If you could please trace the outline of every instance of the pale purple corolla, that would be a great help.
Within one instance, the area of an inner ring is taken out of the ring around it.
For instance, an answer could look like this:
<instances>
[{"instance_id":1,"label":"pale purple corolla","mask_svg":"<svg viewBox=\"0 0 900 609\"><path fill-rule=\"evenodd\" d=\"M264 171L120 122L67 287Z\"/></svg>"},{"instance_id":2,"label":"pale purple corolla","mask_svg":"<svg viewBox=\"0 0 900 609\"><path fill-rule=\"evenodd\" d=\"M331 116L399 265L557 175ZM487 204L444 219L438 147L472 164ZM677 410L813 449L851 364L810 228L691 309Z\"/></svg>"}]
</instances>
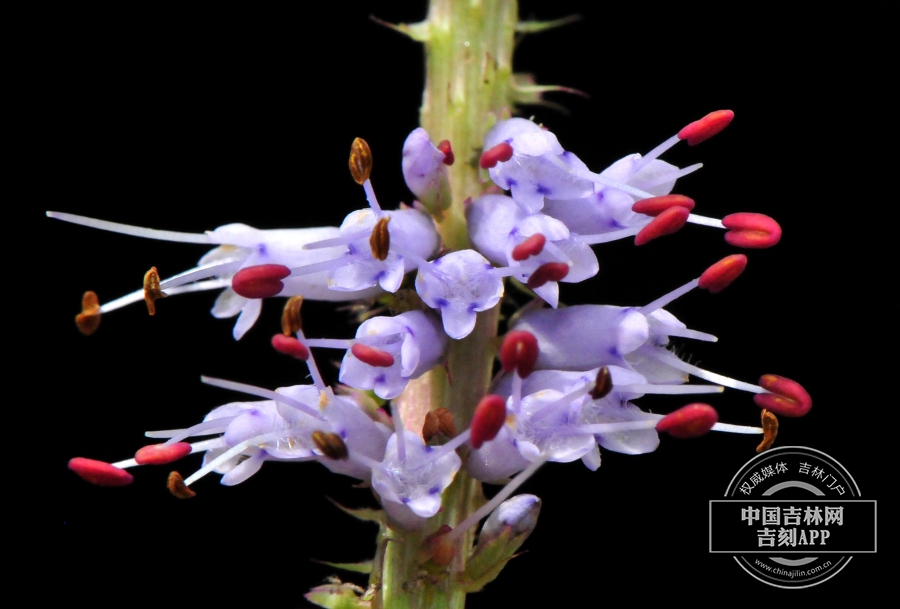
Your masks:
<instances>
[{"instance_id":1,"label":"pale purple corolla","mask_svg":"<svg viewBox=\"0 0 900 609\"><path fill-rule=\"evenodd\" d=\"M442 329L440 321L434 313L420 311L409 311L393 317L376 317L364 321L357 330L356 342L390 355L390 365L383 365L376 357L363 362L349 347L341 364L339 380L346 385L359 389L372 389L381 399L393 399L399 395L411 379L417 378L441 363L445 356L448 340ZM317 346L316 341L306 341L311 346Z\"/></svg>"},{"instance_id":2,"label":"pale purple corolla","mask_svg":"<svg viewBox=\"0 0 900 609\"><path fill-rule=\"evenodd\" d=\"M477 313L491 308L498 303L504 292L502 277L483 256L473 250L460 250L439 258L430 263L421 265L416 280L416 289L419 295L426 304L440 312L444 329L449 338L460 339L470 334L474 327Z\"/></svg>"},{"instance_id":3,"label":"pale purple corolla","mask_svg":"<svg viewBox=\"0 0 900 609\"><path fill-rule=\"evenodd\" d=\"M573 235L563 223L541 212L528 213L511 198L503 195L484 195L471 202L466 211L470 239L475 249L496 265L517 271L512 275L527 285L535 270L545 263L563 263L569 268L562 282L577 283L596 275L599 269L598 259L589 246ZM534 288L535 292L554 308L558 305L559 287L557 281L550 281ZM533 236L540 236L543 242L540 248L520 253L517 248Z\"/></svg>"}]
</instances>

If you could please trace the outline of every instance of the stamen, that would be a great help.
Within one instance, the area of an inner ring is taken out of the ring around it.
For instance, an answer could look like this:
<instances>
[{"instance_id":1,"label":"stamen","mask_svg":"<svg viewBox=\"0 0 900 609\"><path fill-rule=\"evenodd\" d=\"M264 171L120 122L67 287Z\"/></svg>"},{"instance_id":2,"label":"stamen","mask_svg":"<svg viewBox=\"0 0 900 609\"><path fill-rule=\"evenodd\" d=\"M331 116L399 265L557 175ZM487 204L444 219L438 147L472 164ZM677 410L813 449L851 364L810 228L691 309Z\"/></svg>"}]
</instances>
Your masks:
<instances>
[{"instance_id":1,"label":"stamen","mask_svg":"<svg viewBox=\"0 0 900 609\"><path fill-rule=\"evenodd\" d=\"M539 353L537 339L528 331L510 331L505 335L500 351L501 364L504 371L509 372L515 370L520 377L525 378L529 376L534 369Z\"/></svg>"},{"instance_id":2,"label":"stamen","mask_svg":"<svg viewBox=\"0 0 900 609\"><path fill-rule=\"evenodd\" d=\"M173 288L186 285L199 280L215 276L220 276L232 274L240 269L246 259L246 256L242 256L218 261L212 264L194 268L178 274L160 282L160 289L170 290Z\"/></svg>"},{"instance_id":3,"label":"stamen","mask_svg":"<svg viewBox=\"0 0 900 609\"><path fill-rule=\"evenodd\" d=\"M714 294L719 292L724 289L740 276L746 267L748 260L746 256L742 254L735 254L722 259L708 268L701 276L698 281L698 287L705 289Z\"/></svg>"},{"instance_id":4,"label":"stamen","mask_svg":"<svg viewBox=\"0 0 900 609\"><path fill-rule=\"evenodd\" d=\"M160 290L160 278L156 267L151 267L144 276L143 285L144 299L146 303L149 315L154 316L156 311L155 301L168 295Z\"/></svg>"},{"instance_id":5,"label":"stamen","mask_svg":"<svg viewBox=\"0 0 900 609\"><path fill-rule=\"evenodd\" d=\"M261 447L266 443L273 440L277 440L285 436L287 430L283 430L278 432L269 432L249 439L239 443L209 462L200 469L185 480L183 484L187 487L218 467L253 446Z\"/></svg>"},{"instance_id":6,"label":"stamen","mask_svg":"<svg viewBox=\"0 0 900 609\"><path fill-rule=\"evenodd\" d=\"M300 360L307 361L310 355L308 348L297 339L291 336L286 336L283 334L277 334L272 336L271 343L272 347L277 351L283 354L288 355Z\"/></svg>"},{"instance_id":7,"label":"stamen","mask_svg":"<svg viewBox=\"0 0 900 609\"><path fill-rule=\"evenodd\" d=\"M307 250L322 249L341 246L345 246L355 241L366 238L370 235L371 229L364 229L350 233L344 234L337 237L322 240L305 244L302 249Z\"/></svg>"},{"instance_id":8,"label":"stamen","mask_svg":"<svg viewBox=\"0 0 900 609\"><path fill-rule=\"evenodd\" d=\"M703 167L703 163L696 163L696 164L670 172L664 174L657 177L657 178L643 184L645 189L650 189L656 186L677 180L698 170Z\"/></svg>"},{"instance_id":9,"label":"stamen","mask_svg":"<svg viewBox=\"0 0 900 609\"><path fill-rule=\"evenodd\" d=\"M646 225L639 226L593 235L582 235L578 237L580 241L588 245L595 245L614 241L634 236L638 234Z\"/></svg>"},{"instance_id":10,"label":"stamen","mask_svg":"<svg viewBox=\"0 0 900 609\"><path fill-rule=\"evenodd\" d=\"M641 353L651 358L668 365L677 370L683 371L710 382L727 387L758 394L763 394L766 390L762 387L734 379L708 371L683 361L669 351L657 349L642 349ZM760 405L767 408L768 406Z\"/></svg>"},{"instance_id":11,"label":"stamen","mask_svg":"<svg viewBox=\"0 0 900 609\"><path fill-rule=\"evenodd\" d=\"M535 256L541 253L546 243L546 237L540 233L536 233L514 247L512 251L512 259L519 262L523 261L532 256Z\"/></svg>"},{"instance_id":12,"label":"stamen","mask_svg":"<svg viewBox=\"0 0 900 609\"><path fill-rule=\"evenodd\" d=\"M771 217L761 214L745 212L727 215L721 221L723 226L729 230L725 235L725 239L730 245L751 249L761 249L771 247L778 243L782 235L782 230L779 224Z\"/></svg>"},{"instance_id":13,"label":"stamen","mask_svg":"<svg viewBox=\"0 0 900 609\"><path fill-rule=\"evenodd\" d=\"M560 281L567 276L570 268L568 264L562 263L545 263L537 268L530 276L526 284L531 289L535 289L540 287L551 281Z\"/></svg>"},{"instance_id":14,"label":"stamen","mask_svg":"<svg viewBox=\"0 0 900 609\"><path fill-rule=\"evenodd\" d=\"M371 366L376 367L387 368L393 366L395 360L393 356L386 351L359 343L355 343L350 350L353 355L360 361Z\"/></svg>"},{"instance_id":15,"label":"stamen","mask_svg":"<svg viewBox=\"0 0 900 609\"><path fill-rule=\"evenodd\" d=\"M388 228L388 224L390 220L390 216L385 215L378 220L374 226L370 237L369 242L373 257L380 261L384 261L388 256L390 249L390 234Z\"/></svg>"},{"instance_id":16,"label":"stamen","mask_svg":"<svg viewBox=\"0 0 900 609\"><path fill-rule=\"evenodd\" d=\"M455 161L455 156L452 150L451 143L447 140L443 140L436 146L445 156L442 162L448 166L452 166Z\"/></svg>"},{"instance_id":17,"label":"stamen","mask_svg":"<svg viewBox=\"0 0 900 609\"><path fill-rule=\"evenodd\" d=\"M805 389L798 383L790 379L770 374L762 376L759 381L761 387L771 393L760 393L754 396L754 400L758 406L769 410L779 415L787 417L801 417L808 413L812 405L811 397Z\"/></svg>"},{"instance_id":18,"label":"stamen","mask_svg":"<svg viewBox=\"0 0 900 609\"><path fill-rule=\"evenodd\" d=\"M259 387L212 377L201 376L201 382L208 385L256 396L281 403L294 408L310 416L319 420L324 420L324 417L315 409L295 399L271 390Z\"/></svg>"},{"instance_id":19,"label":"stamen","mask_svg":"<svg viewBox=\"0 0 900 609\"><path fill-rule=\"evenodd\" d=\"M360 186L369 179L373 165L371 150L367 142L361 138L355 138L351 146L349 161L349 167L352 177Z\"/></svg>"},{"instance_id":20,"label":"stamen","mask_svg":"<svg viewBox=\"0 0 900 609\"><path fill-rule=\"evenodd\" d=\"M123 469L114 466L106 462L90 459L77 457L70 460L68 466L74 473L89 483L100 486L124 486L133 483L133 476Z\"/></svg>"},{"instance_id":21,"label":"stamen","mask_svg":"<svg viewBox=\"0 0 900 609\"><path fill-rule=\"evenodd\" d=\"M276 264L263 264L245 268L237 272L232 280L232 288L238 295L251 299L269 298L277 295L283 290L284 286L281 280L291 275L291 271L287 266Z\"/></svg>"},{"instance_id":22,"label":"stamen","mask_svg":"<svg viewBox=\"0 0 900 609\"><path fill-rule=\"evenodd\" d=\"M81 333L88 336L94 333L99 326L101 319L101 313L98 296L92 291L88 291L84 293L82 300L82 312L75 316L76 325Z\"/></svg>"},{"instance_id":23,"label":"stamen","mask_svg":"<svg viewBox=\"0 0 900 609\"><path fill-rule=\"evenodd\" d=\"M327 457L331 459L338 460L347 459L349 454L346 444L338 434L317 430L312 433L311 438L318 449Z\"/></svg>"},{"instance_id":24,"label":"stamen","mask_svg":"<svg viewBox=\"0 0 900 609\"><path fill-rule=\"evenodd\" d=\"M506 400L500 396L494 394L490 394L481 399L476 407L471 424L471 444L473 448L478 449L486 442L495 438L506 421Z\"/></svg>"},{"instance_id":25,"label":"stamen","mask_svg":"<svg viewBox=\"0 0 900 609\"><path fill-rule=\"evenodd\" d=\"M695 207L695 202L688 197L682 195L672 194L640 200L633 204L632 209L633 212L653 217L657 216L668 209L674 207L681 207L690 211Z\"/></svg>"},{"instance_id":26,"label":"stamen","mask_svg":"<svg viewBox=\"0 0 900 609\"><path fill-rule=\"evenodd\" d=\"M598 371L595 381L595 383L590 393L592 399L597 400L607 396L613 390L613 384L610 372L607 366L602 366Z\"/></svg>"},{"instance_id":27,"label":"stamen","mask_svg":"<svg viewBox=\"0 0 900 609\"><path fill-rule=\"evenodd\" d=\"M689 124L679 131L678 136L679 139L686 140L689 146L693 146L702 142L714 136L726 128L734 118L734 112L730 110L719 110L711 113L700 119Z\"/></svg>"},{"instance_id":28,"label":"stamen","mask_svg":"<svg viewBox=\"0 0 900 609\"><path fill-rule=\"evenodd\" d=\"M483 169L489 169L495 167L498 162L505 162L511 159L513 155L513 149L509 143L505 142L501 143L483 152L480 158L480 167Z\"/></svg>"},{"instance_id":29,"label":"stamen","mask_svg":"<svg viewBox=\"0 0 900 609\"><path fill-rule=\"evenodd\" d=\"M180 499L188 499L196 496L196 492L192 490L186 485L184 480L180 473L176 471L171 471L167 479L167 488L172 495Z\"/></svg>"},{"instance_id":30,"label":"stamen","mask_svg":"<svg viewBox=\"0 0 900 609\"><path fill-rule=\"evenodd\" d=\"M764 436L762 441L756 448L757 454L769 449L773 445L778 433L779 425L777 417L770 411L763 409L761 412L761 422Z\"/></svg>"},{"instance_id":31,"label":"stamen","mask_svg":"<svg viewBox=\"0 0 900 609\"><path fill-rule=\"evenodd\" d=\"M682 207L672 207L662 212L638 232L635 238L635 245L639 246L660 237L674 233L681 229L687 222L689 211Z\"/></svg>"},{"instance_id":32,"label":"stamen","mask_svg":"<svg viewBox=\"0 0 900 609\"><path fill-rule=\"evenodd\" d=\"M718 416L714 408L706 404L700 403L693 403L685 406L667 415L658 421L656 431L667 433L675 438L688 439L699 437L710 431L718 420Z\"/></svg>"},{"instance_id":33,"label":"stamen","mask_svg":"<svg viewBox=\"0 0 900 609\"><path fill-rule=\"evenodd\" d=\"M127 235L166 241L205 244L216 244L208 234L201 234L151 229L90 218L77 215L59 212L47 211L46 215L51 218L58 219L66 222Z\"/></svg>"},{"instance_id":34,"label":"stamen","mask_svg":"<svg viewBox=\"0 0 900 609\"><path fill-rule=\"evenodd\" d=\"M192 445L183 442L172 443L152 444L143 447L136 452L134 458L137 465L158 465L170 463L180 459L192 452Z\"/></svg>"},{"instance_id":35,"label":"stamen","mask_svg":"<svg viewBox=\"0 0 900 609\"><path fill-rule=\"evenodd\" d=\"M302 329L302 325L301 310L303 302L303 296L297 295L289 298L284 307L281 321L282 331L285 336L293 336Z\"/></svg>"},{"instance_id":36,"label":"stamen","mask_svg":"<svg viewBox=\"0 0 900 609\"><path fill-rule=\"evenodd\" d=\"M697 287L700 279L695 279L658 298L645 306L638 309L638 312L645 316L667 305Z\"/></svg>"},{"instance_id":37,"label":"stamen","mask_svg":"<svg viewBox=\"0 0 900 609\"><path fill-rule=\"evenodd\" d=\"M622 394L632 393L649 394L681 395L684 394L715 394L724 392L724 387L719 385L671 384L631 384L617 387L617 391Z\"/></svg>"},{"instance_id":38,"label":"stamen","mask_svg":"<svg viewBox=\"0 0 900 609\"><path fill-rule=\"evenodd\" d=\"M237 417L235 415L230 417L224 417L202 422L186 429L160 430L147 431L144 435L149 438L168 438L166 444L173 444L190 437L204 435L211 435L224 432L229 424Z\"/></svg>"}]
</instances>

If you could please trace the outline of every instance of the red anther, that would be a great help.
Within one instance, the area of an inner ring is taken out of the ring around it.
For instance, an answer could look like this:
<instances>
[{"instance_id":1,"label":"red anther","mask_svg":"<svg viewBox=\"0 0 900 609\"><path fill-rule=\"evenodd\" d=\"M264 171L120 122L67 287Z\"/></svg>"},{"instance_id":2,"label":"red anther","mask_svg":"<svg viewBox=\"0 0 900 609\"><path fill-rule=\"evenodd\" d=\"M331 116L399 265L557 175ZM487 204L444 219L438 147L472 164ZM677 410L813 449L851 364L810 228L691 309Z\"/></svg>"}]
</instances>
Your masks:
<instances>
[{"instance_id":1,"label":"red anther","mask_svg":"<svg viewBox=\"0 0 900 609\"><path fill-rule=\"evenodd\" d=\"M272 347L277 351L304 361L308 360L310 354L308 348L297 339L293 337L286 336L283 334L277 334L272 336L271 343Z\"/></svg>"},{"instance_id":2,"label":"red anther","mask_svg":"<svg viewBox=\"0 0 900 609\"><path fill-rule=\"evenodd\" d=\"M657 422L656 431L665 432L676 438L687 439L699 437L709 432L718 420L717 413L713 407L702 403L693 403L685 406L665 416Z\"/></svg>"},{"instance_id":3,"label":"red anther","mask_svg":"<svg viewBox=\"0 0 900 609\"><path fill-rule=\"evenodd\" d=\"M249 267L242 269L236 273L232 280L232 288L237 294L246 298L255 299L273 297L280 293L284 286L280 280L290 275L290 269L284 265L272 264L263 264Z\"/></svg>"},{"instance_id":4,"label":"red anther","mask_svg":"<svg viewBox=\"0 0 900 609\"><path fill-rule=\"evenodd\" d=\"M690 213L689 210L679 206L675 206L668 209L662 212L641 229L639 233L635 236L635 245L640 246L659 237L677 232L686 224Z\"/></svg>"},{"instance_id":5,"label":"red anther","mask_svg":"<svg viewBox=\"0 0 900 609\"><path fill-rule=\"evenodd\" d=\"M508 372L517 370L519 376L523 378L529 376L534 369L538 355L538 343L534 335L526 331L510 331L505 335L500 351L500 358L503 369Z\"/></svg>"},{"instance_id":6,"label":"red anther","mask_svg":"<svg viewBox=\"0 0 900 609\"><path fill-rule=\"evenodd\" d=\"M493 147L488 150L484 151L480 159L480 167L485 169L493 168L499 162L505 162L512 158L513 150L510 144L506 142L503 142Z\"/></svg>"},{"instance_id":7,"label":"red anther","mask_svg":"<svg viewBox=\"0 0 900 609\"><path fill-rule=\"evenodd\" d=\"M185 442L177 442L179 443L167 444L162 443L148 445L143 447L136 452L134 458L139 465L158 465L167 464L178 460L191 453L192 450L191 445Z\"/></svg>"},{"instance_id":8,"label":"red anther","mask_svg":"<svg viewBox=\"0 0 900 609\"><path fill-rule=\"evenodd\" d=\"M101 461L78 457L70 460L68 464L69 469L87 482L100 486L125 486L133 482L133 475L122 469Z\"/></svg>"},{"instance_id":9,"label":"red anther","mask_svg":"<svg viewBox=\"0 0 900 609\"><path fill-rule=\"evenodd\" d=\"M792 380L775 375L768 374L762 376L759 380L759 386L772 393L761 393L754 396L755 403L760 407L771 411L778 415L788 417L801 417L808 413L812 405L811 397L805 389L798 383Z\"/></svg>"},{"instance_id":10,"label":"red anther","mask_svg":"<svg viewBox=\"0 0 900 609\"><path fill-rule=\"evenodd\" d=\"M779 224L772 218L762 214L744 212L727 215L722 219L722 223L728 230L724 239L730 244L737 247L757 249L772 247L780 241L782 230Z\"/></svg>"},{"instance_id":11,"label":"red anther","mask_svg":"<svg viewBox=\"0 0 900 609\"><path fill-rule=\"evenodd\" d=\"M680 207L690 211L695 207L695 203L691 198L681 195L673 194L640 200L633 204L632 209L633 212L653 217L660 215L663 212L673 207Z\"/></svg>"},{"instance_id":12,"label":"red anther","mask_svg":"<svg viewBox=\"0 0 900 609\"><path fill-rule=\"evenodd\" d=\"M447 140L443 140L436 146L445 156L442 162L446 165L451 166L455 160L455 156L452 150L451 143Z\"/></svg>"},{"instance_id":13,"label":"red anther","mask_svg":"<svg viewBox=\"0 0 900 609\"><path fill-rule=\"evenodd\" d=\"M486 442L495 438L503 426L506 420L506 400L499 395L489 394L484 397L477 406L472 419L470 441L473 448L478 449Z\"/></svg>"},{"instance_id":14,"label":"red anther","mask_svg":"<svg viewBox=\"0 0 900 609\"><path fill-rule=\"evenodd\" d=\"M359 360L364 363L374 367L391 367L394 363L394 357L388 352L372 347L358 343L351 346L351 353Z\"/></svg>"},{"instance_id":15,"label":"red anther","mask_svg":"<svg viewBox=\"0 0 900 609\"><path fill-rule=\"evenodd\" d=\"M734 112L730 110L719 110L711 113L702 118L687 125L678 134L678 138L682 140L687 140L688 145L693 146L702 142L714 136L726 128L734 118Z\"/></svg>"},{"instance_id":16,"label":"red anther","mask_svg":"<svg viewBox=\"0 0 900 609\"><path fill-rule=\"evenodd\" d=\"M541 253L546 243L546 239L544 235L540 233L536 233L514 247L512 251L512 259L520 262L525 260L531 256L535 256Z\"/></svg>"},{"instance_id":17,"label":"red anther","mask_svg":"<svg viewBox=\"0 0 900 609\"><path fill-rule=\"evenodd\" d=\"M740 276L746 267L748 260L746 256L742 254L735 254L724 258L711 266L703 273L699 279L698 287L709 290L709 292L714 294L719 292L727 287Z\"/></svg>"},{"instance_id":18,"label":"red anther","mask_svg":"<svg viewBox=\"0 0 900 609\"><path fill-rule=\"evenodd\" d=\"M540 287L551 281L559 281L563 279L568 275L569 269L569 265L562 263L545 263L537 268L530 276L527 282L527 286L531 289L535 289Z\"/></svg>"}]
</instances>

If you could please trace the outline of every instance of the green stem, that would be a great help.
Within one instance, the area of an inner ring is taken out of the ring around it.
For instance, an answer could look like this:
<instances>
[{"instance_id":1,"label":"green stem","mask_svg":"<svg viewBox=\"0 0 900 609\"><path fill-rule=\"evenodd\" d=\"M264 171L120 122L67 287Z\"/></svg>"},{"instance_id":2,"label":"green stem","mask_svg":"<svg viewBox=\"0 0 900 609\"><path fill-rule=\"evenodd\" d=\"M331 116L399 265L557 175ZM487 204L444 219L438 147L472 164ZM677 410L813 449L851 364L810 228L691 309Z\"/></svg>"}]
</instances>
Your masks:
<instances>
[{"instance_id":1,"label":"green stem","mask_svg":"<svg viewBox=\"0 0 900 609\"><path fill-rule=\"evenodd\" d=\"M486 187L479 174L478 162L485 133L494 122L509 111L512 101L512 56L518 7L514 0L431 0L428 19L405 30L426 45L426 81L420 122L434 141L450 140L457 162L448 170L452 202L437 223L445 245L450 251L469 248L464 211L466 199L478 197ZM453 527L485 502L480 483L461 470L442 498L443 509L421 533L390 528L386 533L389 540L383 547L383 569L374 605L389 609L460 608L465 605L465 593L454 579L464 568L474 540L474 529L459 540L453 562L445 569L436 569L423 563L421 553L422 541L444 523ZM442 406L451 410L457 430L467 429L478 401L487 393L492 371L500 307L479 314L474 331L464 339L451 343L447 369L436 369L413 382L393 405L402 409L404 422L414 431L421 432L421 422L426 412Z\"/></svg>"}]
</instances>

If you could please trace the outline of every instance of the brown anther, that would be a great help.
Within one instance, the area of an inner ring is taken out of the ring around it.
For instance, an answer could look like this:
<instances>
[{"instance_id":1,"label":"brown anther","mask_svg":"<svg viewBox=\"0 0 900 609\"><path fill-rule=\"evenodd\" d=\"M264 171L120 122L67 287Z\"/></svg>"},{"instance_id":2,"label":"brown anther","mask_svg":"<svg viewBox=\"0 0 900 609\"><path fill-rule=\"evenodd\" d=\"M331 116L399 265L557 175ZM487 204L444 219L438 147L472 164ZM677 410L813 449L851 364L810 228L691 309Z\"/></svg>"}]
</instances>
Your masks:
<instances>
[{"instance_id":1,"label":"brown anther","mask_svg":"<svg viewBox=\"0 0 900 609\"><path fill-rule=\"evenodd\" d=\"M425 415L422 431L423 440L427 443L439 433L440 429L440 421L435 411L428 411Z\"/></svg>"},{"instance_id":2,"label":"brown anther","mask_svg":"<svg viewBox=\"0 0 900 609\"><path fill-rule=\"evenodd\" d=\"M373 164L371 150L366 141L361 138L355 138L351 146L351 150L349 160L349 166L352 177L357 183L361 185L368 180L371 173Z\"/></svg>"},{"instance_id":3,"label":"brown anther","mask_svg":"<svg viewBox=\"0 0 900 609\"><path fill-rule=\"evenodd\" d=\"M388 228L388 224L390 220L390 216L385 215L377 221L373 228L369 241L370 247L374 258L378 260L383 261L387 258L390 247L390 234Z\"/></svg>"},{"instance_id":4,"label":"brown anther","mask_svg":"<svg viewBox=\"0 0 900 609\"><path fill-rule=\"evenodd\" d=\"M289 298L284 307L281 321L283 335L292 336L302 329L301 309L303 301L303 297L299 295Z\"/></svg>"},{"instance_id":5,"label":"brown anther","mask_svg":"<svg viewBox=\"0 0 900 609\"><path fill-rule=\"evenodd\" d=\"M609 370L606 366L602 366L598 371L594 387L591 392L592 399L596 400L607 396L613 390L613 384Z\"/></svg>"},{"instance_id":6,"label":"brown anther","mask_svg":"<svg viewBox=\"0 0 900 609\"><path fill-rule=\"evenodd\" d=\"M145 273L143 281L144 298L148 311L149 315L154 316L156 311L155 301L168 295L160 290L160 278L156 267L152 267Z\"/></svg>"},{"instance_id":7,"label":"brown anther","mask_svg":"<svg viewBox=\"0 0 900 609\"><path fill-rule=\"evenodd\" d=\"M761 422L763 430L763 441L756 447L756 452L760 453L771 448L777 437L779 425L777 417L769 410L763 409L761 412Z\"/></svg>"},{"instance_id":8,"label":"brown anther","mask_svg":"<svg viewBox=\"0 0 900 609\"><path fill-rule=\"evenodd\" d=\"M172 495L180 499L187 499L196 496L195 492L185 485L184 480L180 473L176 471L171 471L167 480L167 488Z\"/></svg>"},{"instance_id":9,"label":"brown anther","mask_svg":"<svg viewBox=\"0 0 900 609\"><path fill-rule=\"evenodd\" d=\"M455 427L452 412L446 408L440 407L433 411L438 418L440 428L440 432L444 434L448 438L454 438L458 433Z\"/></svg>"},{"instance_id":10,"label":"brown anther","mask_svg":"<svg viewBox=\"0 0 900 609\"><path fill-rule=\"evenodd\" d=\"M313 441L318 449L326 456L332 459L339 460L348 458L348 450L345 443L338 434L316 430L311 435Z\"/></svg>"},{"instance_id":11,"label":"brown anther","mask_svg":"<svg viewBox=\"0 0 900 609\"><path fill-rule=\"evenodd\" d=\"M100 306L98 297L94 291L88 291L84 293L82 301L82 312L75 316L76 324L80 332L85 335L90 335L96 331L99 326L101 319Z\"/></svg>"}]
</instances>

